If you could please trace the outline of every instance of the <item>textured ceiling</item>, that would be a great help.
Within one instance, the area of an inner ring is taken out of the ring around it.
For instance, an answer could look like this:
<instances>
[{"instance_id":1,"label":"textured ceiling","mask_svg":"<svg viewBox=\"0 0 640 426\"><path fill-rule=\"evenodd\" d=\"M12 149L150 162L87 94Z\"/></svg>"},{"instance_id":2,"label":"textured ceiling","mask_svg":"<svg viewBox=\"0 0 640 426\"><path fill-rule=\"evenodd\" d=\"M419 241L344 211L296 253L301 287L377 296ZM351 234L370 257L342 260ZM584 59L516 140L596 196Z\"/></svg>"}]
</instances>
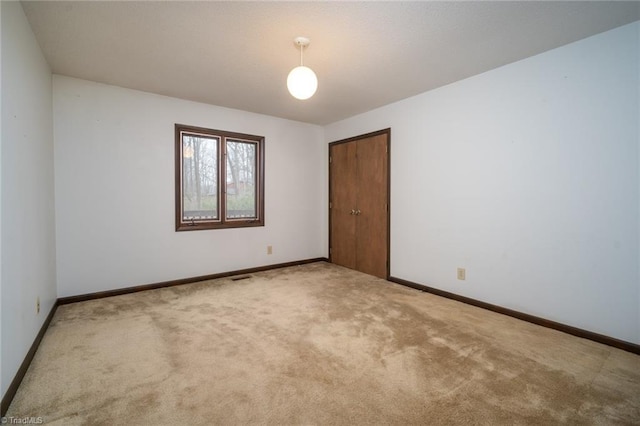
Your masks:
<instances>
[{"instance_id":1,"label":"textured ceiling","mask_svg":"<svg viewBox=\"0 0 640 426\"><path fill-rule=\"evenodd\" d=\"M54 73L180 98L318 124L334 122L640 19L639 2L327 2L56 2L22 1L23 7L44 54ZM310 37L311 43L304 55L304 63L316 71L320 86L314 97L305 101L296 100L286 92L287 73L299 63L299 53L292 39L300 35Z\"/></svg>"}]
</instances>

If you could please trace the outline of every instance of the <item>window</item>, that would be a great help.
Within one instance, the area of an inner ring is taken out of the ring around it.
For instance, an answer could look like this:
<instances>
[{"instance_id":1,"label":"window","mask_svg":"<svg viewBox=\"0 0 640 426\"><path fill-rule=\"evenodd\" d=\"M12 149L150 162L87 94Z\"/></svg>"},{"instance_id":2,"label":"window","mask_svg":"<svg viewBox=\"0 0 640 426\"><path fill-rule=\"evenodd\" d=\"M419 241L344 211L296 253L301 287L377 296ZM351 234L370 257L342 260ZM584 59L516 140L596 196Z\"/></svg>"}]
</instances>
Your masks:
<instances>
[{"instance_id":1,"label":"window","mask_svg":"<svg viewBox=\"0 0 640 426\"><path fill-rule=\"evenodd\" d=\"M264 226L264 137L175 124L176 177L176 231L259 226Z\"/></svg>"}]
</instances>

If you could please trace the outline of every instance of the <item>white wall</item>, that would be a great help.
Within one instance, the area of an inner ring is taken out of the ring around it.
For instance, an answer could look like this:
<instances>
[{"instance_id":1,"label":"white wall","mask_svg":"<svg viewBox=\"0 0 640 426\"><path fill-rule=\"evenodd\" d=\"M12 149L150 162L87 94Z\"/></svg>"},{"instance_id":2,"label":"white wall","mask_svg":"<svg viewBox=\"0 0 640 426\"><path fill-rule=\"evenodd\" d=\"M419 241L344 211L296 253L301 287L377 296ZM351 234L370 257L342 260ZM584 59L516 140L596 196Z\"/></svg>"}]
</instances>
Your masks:
<instances>
[{"instance_id":1,"label":"white wall","mask_svg":"<svg viewBox=\"0 0 640 426\"><path fill-rule=\"evenodd\" d=\"M639 22L610 31L325 127L325 140L329 142L391 126L391 275L635 343L640 343L639 200ZM467 281L456 280L456 267L465 267Z\"/></svg>"},{"instance_id":2,"label":"white wall","mask_svg":"<svg viewBox=\"0 0 640 426\"><path fill-rule=\"evenodd\" d=\"M41 52L24 14L20 3L2 1L0 5L1 12L2 66L1 201L1 254L2 258L1 285L2 300L1 325L1 345L2 359L1 388L4 395L56 299L53 143L51 72ZM36 315L36 300L39 296L42 310Z\"/></svg>"},{"instance_id":3,"label":"white wall","mask_svg":"<svg viewBox=\"0 0 640 426\"><path fill-rule=\"evenodd\" d=\"M54 99L58 281L58 296L62 297L285 262L326 256L326 151L322 127L172 98L54 75ZM174 123L184 124L265 136L265 226L240 229L174 232ZM266 255L266 245L273 245L273 255Z\"/></svg>"}]
</instances>

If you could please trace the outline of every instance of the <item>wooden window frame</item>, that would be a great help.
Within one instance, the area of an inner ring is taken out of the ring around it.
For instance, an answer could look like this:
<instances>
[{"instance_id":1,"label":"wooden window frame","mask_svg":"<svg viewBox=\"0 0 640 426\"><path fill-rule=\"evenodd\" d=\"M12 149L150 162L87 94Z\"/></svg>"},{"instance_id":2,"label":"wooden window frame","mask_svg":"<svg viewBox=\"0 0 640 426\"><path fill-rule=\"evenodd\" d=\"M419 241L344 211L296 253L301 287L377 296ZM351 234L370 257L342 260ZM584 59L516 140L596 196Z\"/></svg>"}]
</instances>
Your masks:
<instances>
[{"instance_id":1,"label":"wooden window frame","mask_svg":"<svg viewBox=\"0 0 640 426\"><path fill-rule=\"evenodd\" d=\"M238 228L264 226L265 222L264 213L264 153L265 138L261 136L211 129L180 124L175 124L175 231L186 231ZM182 138L183 133L199 135L215 138L219 138L217 161L218 161L218 219L203 219L187 221L183 220L183 200L182 169L183 165ZM226 183L227 156L227 140L254 143L256 147L255 173L256 177L256 218L226 218L226 211L227 192Z\"/></svg>"}]
</instances>

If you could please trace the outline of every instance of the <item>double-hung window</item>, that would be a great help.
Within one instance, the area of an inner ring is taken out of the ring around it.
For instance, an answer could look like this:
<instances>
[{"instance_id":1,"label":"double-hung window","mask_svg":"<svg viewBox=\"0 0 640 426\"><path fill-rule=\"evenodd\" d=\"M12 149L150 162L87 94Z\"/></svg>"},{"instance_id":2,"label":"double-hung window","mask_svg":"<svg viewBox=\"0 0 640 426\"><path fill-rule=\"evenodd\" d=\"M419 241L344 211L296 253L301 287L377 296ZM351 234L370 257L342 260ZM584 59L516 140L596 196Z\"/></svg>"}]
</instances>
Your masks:
<instances>
[{"instance_id":1,"label":"double-hung window","mask_svg":"<svg viewBox=\"0 0 640 426\"><path fill-rule=\"evenodd\" d=\"M176 166L175 176L176 194L176 231L241 227L264 226L264 137L176 124L175 129L175 144Z\"/></svg>"}]
</instances>

